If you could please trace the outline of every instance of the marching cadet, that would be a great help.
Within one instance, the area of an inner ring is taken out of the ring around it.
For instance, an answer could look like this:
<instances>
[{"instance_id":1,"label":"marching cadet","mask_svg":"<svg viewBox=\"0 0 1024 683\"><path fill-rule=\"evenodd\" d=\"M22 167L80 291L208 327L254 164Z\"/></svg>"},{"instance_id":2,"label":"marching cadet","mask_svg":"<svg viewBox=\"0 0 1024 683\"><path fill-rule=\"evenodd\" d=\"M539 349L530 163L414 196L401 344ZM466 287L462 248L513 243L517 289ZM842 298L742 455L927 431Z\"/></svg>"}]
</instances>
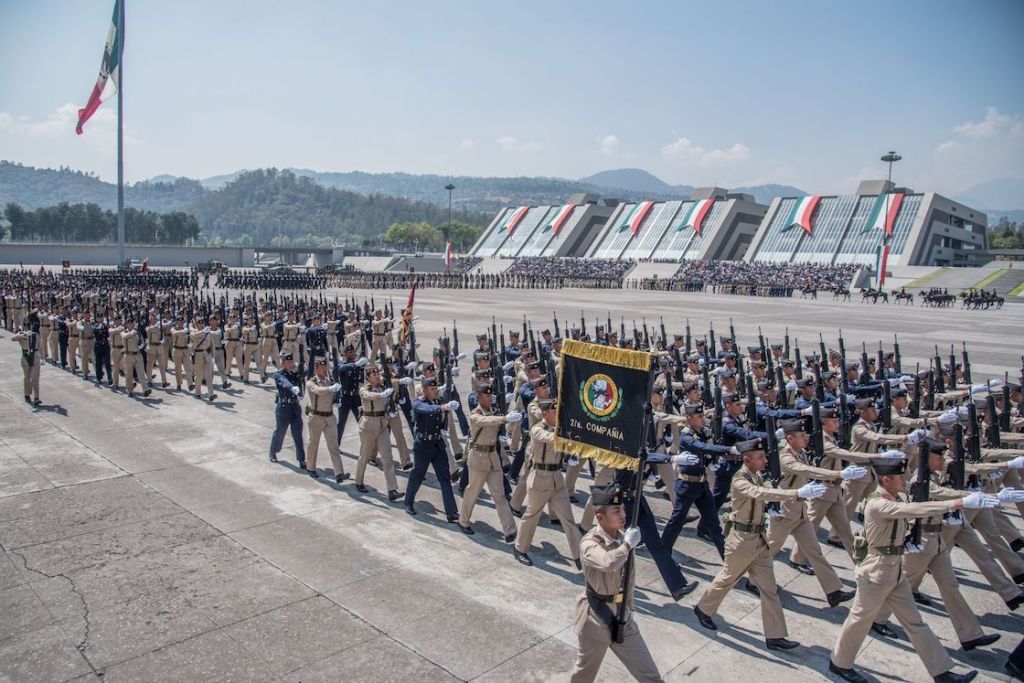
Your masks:
<instances>
[{"instance_id":1,"label":"marching cadet","mask_svg":"<svg viewBox=\"0 0 1024 683\"><path fill-rule=\"evenodd\" d=\"M338 349L338 313L335 307L332 306L328 308L326 323L327 345L328 351L332 356L335 360Z\"/></svg>"},{"instance_id":2,"label":"marching cadet","mask_svg":"<svg viewBox=\"0 0 1024 683\"><path fill-rule=\"evenodd\" d=\"M233 365L237 365L240 378L242 375L243 357L242 329L238 316L235 312L231 312L226 325L223 330L224 338L224 363L225 367L223 371L228 379L230 378Z\"/></svg>"},{"instance_id":3,"label":"marching cadet","mask_svg":"<svg viewBox=\"0 0 1024 683\"><path fill-rule=\"evenodd\" d=\"M493 393L491 384L482 383L476 386L475 393L478 403L469 416L470 430L468 467L469 479L464 492L460 514L459 525L464 533L472 535L474 531L471 526L472 513L479 494L486 483L500 521L505 542L513 542L516 537L516 524L504 490L502 449L499 434L503 425L520 421L523 416L514 410L505 415L496 414L493 404Z\"/></svg>"},{"instance_id":4,"label":"marching cadet","mask_svg":"<svg viewBox=\"0 0 1024 683\"><path fill-rule=\"evenodd\" d=\"M177 390L181 391L183 378L187 383L189 393L194 390L192 361L189 349L190 339L190 333L184 326L184 316L178 315L175 321L175 327L171 334L172 342L172 356Z\"/></svg>"},{"instance_id":5,"label":"marching cadet","mask_svg":"<svg viewBox=\"0 0 1024 683\"><path fill-rule=\"evenodd\" d=\"M225 353L225 348L223 340L223 331L220 327L220 319L219 315L213 315L210 319L209 324L210 348L214 366L220 376L223 390L228 388L232 385L228 377L230 369L230 364L226 362ZM213 369L211 366L211 375Z\"/></svg>"},{"instance_id":6,"label":"marching cadet","mask_svg":"<svg viewBox=\"0 0 1024 683\"><path fill-rule=\"evenodd\" d=\"M152 393L142 359L140 337L135 327L134 319L130 317L125 320L125 330L121 336L124 349L122 361L125 374L125 386L129 396L133 396L136 377L143 388L143 396L148 397Z\"/></svg>"},{"instance_id":7,"label":"marching cadet","mask_svg":"<svg viewBox=\"0 0 1024 683\"><path fill-rule=\"evenodd\" d=\"M366 493L370 490L364 485L364 477L367 464L370 460L379 458L385 477L389 501L393 502L401 497L398 489L391 449L388 418L389 401L394 391L393 387L383 388L381 368L375 364L369 364L365 371L367 381L359 387L359 395L361 402L361 416L358 421L360 442L360 448L356 474L356 489L362 493Z\"/></svg>"},{"instance_id":8,"label":"marching cadet","mask_svg":"<svg viewBox=\"0 0 1024 683\"><path fill-rule=\"evenodd\" d=\"M68 332L68 345L66 354L69 360L72 374L77 374L79 365L78 358L81 332L82 330L79 313L76 308L72 313L67 322Z\"/></svg>"},{"instance_id":9,"label":"marching cadet","mask_svg":"<svg viewBox=\"0 0 1024 683\"><path fill-rule=\"evenodd\" d=\"M40 355L41 360L48 360L48 353L51 330L51 317L45 309L41 309L38 313L38 328Z\"/></svg>"},{"instance_id":10,"label":"marching cadet","mask_svg":"<svg viewBox=\"0 0 1024 683\"><path fill-rule=\"evenodd\" d=\"M344 346L350 346L357 348L361 345L364 333L362 323L357 319L357 311L353 310L348 312L348 316L343 326L344 332L344 338L343 342Z\"/></svg>"},{"instance_id":11,"label":"marching cadet","mask_svg":"<svg viewBox=\"0 0 1024 683\"><path fill-rule=\"evenodd\" d=\"M39 396L40 390L40 373L41 359L38 351L39 343L39 335L32 327L32 321L30 317L25 317L21 322L22 329L11 337L12 341L19 343L22 349L21 362L23 373L23 393L25 402L38 406L42 404Z\"/></svg>"},{"instance_id":12,"label":"marching cadet","mask_svg":"<svg viewBox=\"0 0 1024 683\"><path fill-rule=\"evenodd\" d=\"M123 333L125 328L122 316L119 313L114 315L114 326L110 328L110 361L112 384L115 390L120 389L120 379L124 356L124 350ZM97 357L97 368L101 362Z\"/></svg>"},{"instance_id":13,"label":"marching cadet","mask_svg":"<svg viewBox=\"0 0 1024 683\"><path fill-rule=\"evenodd\" d=\"M724 445L731 446L739 442L766 438L766 433L756 430L754 425L750 425L745 414L745 407L741 402L739 395L735 393L725 393L723 389L722 400L722 408L724 415L722 421L722 440ZM733 460L723 459L718 462L713 490L716 508L720 510L729 496L731 479L740 467L740 462ZM725 349L726 338L723 342L723 353L729 352Z\"/></svg>"},{"instance_id":14,"label":"marching cadet","mask_svg":"<svg viewBox=\"0 0 1024 683\"><path fill-rule=\"evenodd\" d=\"M856 575L857 587L855 600L839 633L829 661L829 671L852 683L861 683L867 680L853 668L857 653L880 610L887 606L896 616L911 640L913 648L934 680L942 682L971 681L978 673L973 670L961 675L953 672L953 661L921 617L914 603L911 588L901 564L908 519L962 510L998 507L997 497L977 492L955 499L913 503L905 500L906 479L905 475L906 459L881 458L872 462L878 488L866 499L864 528L858 542Z\"/></svg>"},{"instance_id":15,"label":"marching cadet","mask_svg":"<svg viewBox=\"0 0 1024 683\"><path fill-rule=\"evenodd\" d=\"M57 327L58 333L57 341L61 367L67 370L68 360L68 349L70 333L72 325L72 318L66 305L58 317Z\"/></svg>"},{"instance_id":16,"label":"marching cadet","mask_svg":"<svg viewBox=\"0 0 1024 683\"><path fill-rule=\"evenodd\" d=\"M294 311L289 311L287 319L282 328L283 332L281 348L290 352L294 358L302 359L302 353L305 348L305 344L303 332L303 325L295 319L295 315ZM299 371L305 371L300 362Z\"/></svg>"},{"instance_id":17,"label":"marching cadet","mask_svg":"<svg viewBox=\"0 0 1024 683\"><path fill-rule=\"evenodd\" d=\"M270 312L263 314L262 321L260 328L259 353L259 369L261 382L266 382L268 377L267 372L268 363L272 363L273 359L278 357L280 352L277 340L275 327L271 319Z\"/></svg>"},{"instance_id":18,"label":"marching cadet","mask_svg":"<svg viewBox=\"0 0 1024 683\"><path fill-rule=\"evenodd\" d=\"M90 362L95 358L94 354L95 350L95 334L90 312L86 310L83 315L82 321L78 325L79 334L78 347L82 368L82 376L84 380L88 378Z\"/></svg>"},{"instance_id":19,"label":"marching cadet","mask_svg":"<svg viewBox=\"0 0 1024 683\"><path fill-rule=\"evenodd\" d=\"M314 377L306 380L306 392L309 403L307 409L310 434L306 462L301 464L312 478L320 478L316 467L319 444L322 435L326 443L332 464L336 483L341 483L351 477L344 470L337 438L336 419L333 412L334 395L342 388L340 384L332 381L328 374L329 361L324 357L319 357L315 363ZM296 376L302 378L301 370L294 369Z\"/></svg>"},{"instance_id":20,"label":"marching cadet","mask_svg":"<svg viewBox=\"0 0 1024 683\"><path fill-rule=\"evenodd\" d=\"M110 323L105 316L100 316L94 324L89 323L92 333L92 339L89 345L93 350L95 362L97 384L101 383L105 372L109 384L113 387L113 370L111 362L110 343ZM81 350L87 342L84 329L79 349ZM87 323L89 319L88 313L86 319Z\"/></svg>"},{"instance_id":21,"label":"marching cadet","mask_svg":"<svg viewBox=\"0 0 1024 683\"><path fill-rule=\"evenodd\" d=\"M992 644L1000 638L999 634L984 634L977 617L961 593L950 556L952 545L943 541L942 528L950 524L964 526L961 513L937 513L916 522L921 524L921 546L914 552L905 552L901 561L902 570L912 590L915 602L922 604L923 596L919 596L917 589L925 574L931 574L963 649L967 651ZM929 501L948 500L965 497L969 491L943 487L940 481L945 465L944 455L946 448L945 442L926 438L929 454ZM873 620L873 624L881 624L887 621L890 611L886 605ZM1000 494L999 499L1012 499L1016 493L1024 497L1024 492L1006 489L1006 495Z\"/></svg>"},{"instance_id":22,"label":"marching cadet","mask_svg":"<svg viewBox=\"0 0 1024 683\"><path fill-rule=\"evenodd\" d=\"M610 647L630 674L639 681L663 681L633 616L634 595L636 572L630 573L628 586L624 571L630 552L640 543L641 531L635 527L624 530L626 518L621 489L616 482L606 487L592 486L590 500L594 501L597 523L580 541L581 561L585 582L585 594L578 599L575 612L574 630L580 643L571 679L575 683L588 683L595 680L606 652ZM627 606L625 623L617 624L619 606L624 600ZM612 635L615 628L625 629L619 644Z\"/></svg>"},{"instance_id":23,"label":"marching cadet","mask_svg":"<svg viewBox=\"0 0 1024 683\"><path fill-rule=\"evenodd\" d=\"M211 404L216 399L216 395L213 391L213 367L211 329L204 325L201 317L197 316L193 322L192 332L189 336L189 348L192 357L193 385L196 397L201 399L203 383L207 385L207 398Z\"/></svg>"},{"instance_id":24,"label":"marching cadet","mask_svg":"<svg viewBox=\"0 0 1024 683\"><path fill-rule=\"evenodd\" d=\"M767 536L770 556L775 557L788 537L792 536L797 546L809 562L809 566L790 561L791 566L802 573L815 575L831 608L854 598L854 592L842 590L842 584L832 566L824 557L813 526L808 517L806 504L802 499L783 502L780 514L770 517ZM806 449L809 444L809 436L804 430L804 420L788 420L780 423L786 442L780 454L782 476L780 487L784 489L798 489L813 480L833 489L839 482L867 477L867 471L862 467L853 465L840 470L827 469L810 464Z\"/></svg>"},{"instance_id":25,"label":"marching cadet","mask_svg":"<svg viewBox=\"0 0 1024 683\"><path fill-rule=\"evenodd\" d=\"M545 505L551 502L569 543L570 553L577 568L581 567L579 556L580 531L576 524L561 468L561 454L555 449L554 428L557 406L556 399L538 399L539 408L543 411L543 420L530 429L530 454L531 466L527 484L526 510L523 515L514 551L515 558L524 565L533 566L528 554L534 534Z\"/></svg>"},{"instance_id":26,"label":"marching cadet","mask_svg":"<svg viewBox=\"0 0 1024 683\"><path fill-rule=\"evenodd\" d=\"M159 368L160 375L163 389L169 386L166 375L167 364L166 349L164 343L164 329L157 316L156 310L149 312L149 323L146 329L146 335L148 351L144 370L147 381L152 382L155 378L153 373L154 367Z\"/></svg>"},{"instance_id":27,"label":"marching cadet","mask_svg":"<svg viewBox=\"0 0 1024 683\"><path fill-rule=\"evenodd\" d=\"M245 319L245 325L241 331L241 353L239 361L239 373L244 384L249 384L249 378L253 365L254 361L258 360L259 348L259 337L257 328L253 323L253 318L247 315Z\"/></svg>"},{"instance_id":28,"label":"marching cadet","mask_svg":"<svg viewBox=\"0 0 1024 683\"><path fill-rule=\"evenodd\" d=\"M322 324L322 318L319 312L315 312L311 321L312 324L305 330L305 346L309 355L310 362L308 374L311 377L313 372L312 360L319 356L327 357L327 334L326 329Z\"/></svg>"},{"instance_id":29,"label":"marching cadet","mask_svg":"<svg viewBox=\"0 0 1024 683\"><path fill-rule=\"evenodd\" d=\"M762 473L768 463L762 440L758 438L734 444L742 456L742 466L731 481L732 508L731 521L728 525L724 565L694 609L700 625L706 629L717 630L713 617L726 595L744 574L749 574L751 580L759 589L763 627L768 650L792 650L801 645L788 639L785 619L778 593L766 536L765 509L767 503L817 498L825 493L825 485L815 482L808 483L797 489L776 489L765 486Z\"/></svg>"},{"instance_id":30,"label":"marching cadet","mask_svg":"<svg viewBox=\"0 0 1024 683\"><path fill-rule=\"evenodd\" d=\"M404 505L407 514L416 515L415 504L416 495L425 477L428 467L432 468L438 481L442 496L444 510L449 523L459 523L458 511L452 487L451 473L448 467L448 457L441 432L447 422L447 413L458 408L456 400L441 404L438 398L437 378L424 378L421 383L423 393L414 400L412 410L415 422L413 427L414 443L413 451L414 465L407 484Z\"/></svg>"},{"instance_id":31,"label":"marching cadet","mask_svg":"<svg viewBox=\"0 0 1024 683\"><path fill-rule=\"evenodd\" d=\"M392 360L392 387L398 396L397 400L390 402L387 415L388 425L398 451L402 470L408 470L412 468L412 462L409 449L399 411L407 411L407 419L411 426L411 401L408 387L414 383L414 379L409 376L401 376L400 366L393 353Z\"/></svg>"},{"instance_id":32,"label":"marching cadet","mask_svg":"<svg viewBox=\"0 0 1024 683\"><path fill-rule=\"evenodd\" d=\"M306 460L303 439L302 411L300 407L301 396L302 376L296 371L294 360L291 354L285 352L280 355L279 364L280 369L274 374L274 380L277 391L275 402L275 429L273 433L270 447L269 458L271 462L278 462L277 455L282 448L285 432L290 430L300 469L306 469Z\"/></svg>"},{"instance_id":33,"label":"marching cadet","mask_svg":"<svg viewBox=\"0 0 1024 683\"><path fill-rule=\"evenodd\" d=\"M335 367L334 374L334 380L342 386L335 399L335 403L338 407L337 438L340 447L349 416L356 420L358 429L358 412L361 406L359 395L359 390L364 378L363 368L370 362L364 357L355 360L356 349L351 345L347 345L343 350L344 357L340 359Z\"/></svg>"},{"instance_id":34,"label":"marching cadet","mask_svg":"<svg viewBox=\"0 0 1024 683\"><path fill-rule=\"evenodd\" d=\"M372 337L371 352L371 358L378 358L381 353L388 353L394 344L389 330L391 321L389 318L384 318L382 310L378 309L374 313L374 318L371 324Z\"/></svg>"}]
</instances>

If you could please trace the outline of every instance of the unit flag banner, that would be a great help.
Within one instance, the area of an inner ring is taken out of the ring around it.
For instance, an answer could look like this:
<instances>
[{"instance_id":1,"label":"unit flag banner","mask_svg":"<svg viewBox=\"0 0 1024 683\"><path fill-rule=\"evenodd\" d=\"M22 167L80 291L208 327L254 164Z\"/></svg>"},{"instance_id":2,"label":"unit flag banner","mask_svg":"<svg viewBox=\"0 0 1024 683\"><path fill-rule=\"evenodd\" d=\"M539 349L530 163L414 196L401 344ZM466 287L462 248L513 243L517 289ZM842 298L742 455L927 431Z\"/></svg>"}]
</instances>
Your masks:
<instances>
[{"instance_id":1,"label":"unit flag banner","mask_svg":"<svg viewBox=\"0 0 1024 683\"><path fill-rule=\"evenodd\" d=\"M593 459L605 466L620 469L638 469L641 450L645 443L645 436L643 432L645 405L649 400L655 374L655 363L653 354L570 340L566 340L562 350L558 385L559 391L555 438L556 448L566 453Z\"/></svg>"}]
</instances>

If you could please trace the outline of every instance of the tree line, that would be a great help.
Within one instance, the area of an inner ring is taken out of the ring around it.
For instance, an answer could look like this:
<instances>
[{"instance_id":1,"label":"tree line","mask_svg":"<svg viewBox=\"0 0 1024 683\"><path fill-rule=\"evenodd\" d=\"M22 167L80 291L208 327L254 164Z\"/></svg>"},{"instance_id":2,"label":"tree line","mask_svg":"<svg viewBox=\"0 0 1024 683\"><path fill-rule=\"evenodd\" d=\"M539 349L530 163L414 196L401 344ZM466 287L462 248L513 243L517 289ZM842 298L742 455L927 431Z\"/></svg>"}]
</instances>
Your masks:
<instances>
[{"instance_id":1,"label":"tree line","mask_svg":"<svg viewBox=\"0 0 1024 683\"><path fill-rule=\"evenodd\" d=\"M1011 221L1004 216L1000 220L995 226L990 226L988 230L989 249L1024 249L1024 224L1018 224L1017 222Z\"/></svg>"},{"instance_id":2,"label":"tree line","mask_svg":"<svg viewBox=\"0 0 1024 683\"><path fill-rule=\"evenodd\" d=\"M69 204L65 203L29 211L14 202L8 203L3 214L8 225L1 236L13 241L66 242L111 242L117 240L117 214L92 203ZM194 216L181 211L162 213L125 208L125 236L128 243L183 244L200 236L199 223Z\"/></svg>"}]
</instances>

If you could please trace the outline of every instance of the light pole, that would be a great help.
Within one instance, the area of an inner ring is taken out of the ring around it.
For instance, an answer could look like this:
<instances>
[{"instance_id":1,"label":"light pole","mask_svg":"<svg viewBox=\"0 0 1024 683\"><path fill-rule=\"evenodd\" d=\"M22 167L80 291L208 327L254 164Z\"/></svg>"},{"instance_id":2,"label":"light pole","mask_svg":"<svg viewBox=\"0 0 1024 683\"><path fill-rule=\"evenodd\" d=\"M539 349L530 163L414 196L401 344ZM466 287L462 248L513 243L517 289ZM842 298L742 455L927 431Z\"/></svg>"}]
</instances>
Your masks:
<instances>
[{"instance_id":1,"label":"light pole","mask_svg":"<svg viewBox=\"0 0 1024 683\"><path fill-rule=\"evenodd\" d=\"M878 287L881 288L884 277L884 267L883 258L886 242L888 236L886 232L889 211L890 191L893 164L903 159L897 152L890 150L879 159L888 164L887 184L885 188L885 201L883 219L883 227L881 239L878 280Z\"/></svg>"},{"instance_id":2,"label":"light pole","mask_svg":"<svg viewBox=\"0 0 1024 683\"><path fill-rule=\"evenodd\" d=\"M450 234L452 219L452 193L455 188L454 184L450 183L443 186L448 192L449 196L448 217L448 226L445 232L445 237L446 247L451 238Z\"/></svg>"}]
</instances>

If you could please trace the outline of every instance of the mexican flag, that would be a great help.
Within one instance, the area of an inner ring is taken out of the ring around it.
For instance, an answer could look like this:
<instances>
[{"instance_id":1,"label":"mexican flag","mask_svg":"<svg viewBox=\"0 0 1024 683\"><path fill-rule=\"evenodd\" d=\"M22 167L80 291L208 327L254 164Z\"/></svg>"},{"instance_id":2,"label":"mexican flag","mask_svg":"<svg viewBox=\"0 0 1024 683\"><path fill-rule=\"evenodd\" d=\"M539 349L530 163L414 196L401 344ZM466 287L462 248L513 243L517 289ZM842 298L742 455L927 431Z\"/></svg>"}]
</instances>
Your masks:
<instances>
[{"instance_id":1,"label":"mexican flag","mask_svg":"<svg viewBox=\"0 0 1024 683\"><path fill-rule=\"evenodd\" d=\"M875 230L884 230L886 238L892 237L895 221L904 198L904 193L878 195L870 215L863 231L865 233Z\"/></svg>"},{"instance_id":2,"label":"mexican flag","mask_svg":"<svg viewBox=\"0 0 1024 683\"><path fill-rule=\"evenodd\" d=\"M513 214L506 225L507 232L511 234L525 216L530 207L528 206L522 206Z\"/></svg>"},{"instance_id":3,"label":"mexican flag","mask_svg":"<svg viewBox=\"0 0 1024 683\"><path fill-rule=\"evenodd\" d=\"M795 226L800 226L809 237L812 233L812 217L820 201L821 196L807 196L797 200L792 208L783 228L782 232L787 231Z\"/></svg>"},{"instance_id":4,"label":"mexican flag","mask_svg":"<svg viewBox=\"0 0 1024 683\"><path fill-rule=\"evenodd\" d=\"M556 236L571 215L576 206L572 204L567 204L561 208L561 209L550 222L546 229L549 228Z\"/></svg>"},{"instance_id":5,"label":"mexican flag","mask_svg":"<svg viewBox=\"0 0 1024 683\"><path fill-rule=\"evenodd\" d=\"M446 271L450 272L451 265L453 256L452 251L452 244L449 240L446 245L445 254L445 259Z\"/></svg>"},{"instance_id":6,"label":"mexican flag","mask_svg":"<svg viewBox=\"0 0 1024 683\"><path fill-rule=\"evenodd\" d=\"M92 116L101 104L117 94L120 84L120 68L123 52L122 0L115 0L115 5L98 77L85 107L78 110L78 121L75 132L80 135L83 133L83 126Z\"/></svg>"},{"instance_id":7,"label":"mexican flag","mask_svg":"<svg viewBox=\"0 0 1024 683\"><path fill-rule=\"evenodd\" d=\"M631 216L629 223L630 232L635 236L638 232L640 227L649 214L655 202L651 201L647 201L640 204Z\"/></svg>"},{"instance_id":8,"label":"mexican flag","mask_svg":"<svg viewBox=\"0 0 1024 683\"><path fill-rule=\"evenodd\" d=\"M616 232L623 232L632 225L634 218L643 204L634 204L628 212L624 212L623 217L617 227Z\"/></svg>"},{"instance_id":9,"label":"mexican flag","mask_svg":"<svg viewBox=\"0 0 1024 683\"><path fill-rule=\"evenodd\" d=\"M888 258L890 251L890 246L887 240L882 244L880 244L876 251L876 261L875 265L878 279L878 285L880 289L885 283L886 270Z\"/></svg>"},{"instance_id":10,"label":"mexican flag","mask_svg":"<svg viewBox=\"0 0 1024 683\"><path fill-rule=\"evenodd\" d=\"M704 221L715 203L713 199L704 199L693 202L693 204L685 214L684 218L679 225L678 230L681 231L687 228L692 228L699 234L701 234Z\"/></svg>"}]
</instances>

